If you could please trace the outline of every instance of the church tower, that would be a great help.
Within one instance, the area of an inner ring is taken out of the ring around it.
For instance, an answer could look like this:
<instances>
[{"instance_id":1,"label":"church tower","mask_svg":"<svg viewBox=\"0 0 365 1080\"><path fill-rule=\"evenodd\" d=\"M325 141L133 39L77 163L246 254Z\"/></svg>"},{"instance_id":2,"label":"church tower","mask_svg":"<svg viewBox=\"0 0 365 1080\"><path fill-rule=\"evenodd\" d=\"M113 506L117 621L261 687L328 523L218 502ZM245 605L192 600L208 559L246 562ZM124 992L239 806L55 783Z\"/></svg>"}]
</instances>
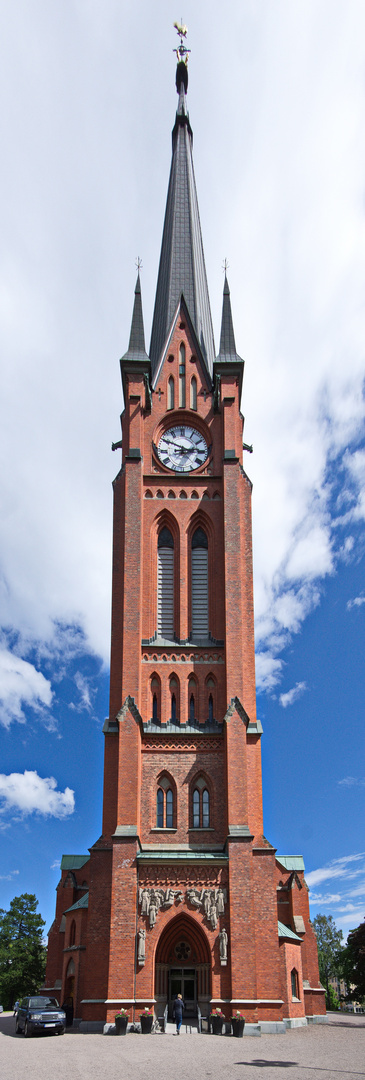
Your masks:
<instances>
[{"instance_id":1,"label":"church tower","mask_svg":"<svg viewBox=\"0 0 365 1080\"><path fill-rule=\"evenodd\" d=\"M256 717L251 512L251 483L246 472L241 404L244 363L236 350L228 282L225 275L219 351L215 349L192 155L192 133L187 106L187 52L181 35L176 76L178 103L172 138L172 157L149 355L146 351L139 272L136 284L129 345L120 362L124 401L121 468L114 482L114 511L110 710L105 725L105 761L102 835L86 856L64 856L55 919L51 932L46 985L73 1000L74 1014L88 1027L112 1020L119 1007L127 1008L132 1020L147 1006L166 1025L177 992L184 997L187 1018L196 1023L218 1006L228 1019L237 1009L262 1030L283 1030L284 1023L303 1023L324 1013L324 993L319 983L315 939L309 920L308 895L301 856L278 857L263 833L260 742L263 728Z\"/></svg>"}]
</instances>

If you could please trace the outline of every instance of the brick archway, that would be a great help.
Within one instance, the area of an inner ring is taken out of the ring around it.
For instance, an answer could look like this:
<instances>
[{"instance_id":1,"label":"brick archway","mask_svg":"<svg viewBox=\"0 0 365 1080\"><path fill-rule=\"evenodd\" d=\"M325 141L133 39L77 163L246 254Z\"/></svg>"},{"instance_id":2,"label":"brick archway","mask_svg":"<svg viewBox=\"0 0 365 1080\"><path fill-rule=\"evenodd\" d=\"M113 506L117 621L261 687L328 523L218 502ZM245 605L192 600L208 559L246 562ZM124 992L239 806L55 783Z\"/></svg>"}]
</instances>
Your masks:
<instances>
[{"instance_id":1,"label":"brick archway","mask_svg":"<svg viewBox=\"0 0 365 1080\"><path fill-rule=\"evenodd\" d=\"M165 1008L168 1000L171 975L179 969L183 975L189 970L194 970L195 990L195 1004L199 1004L203 1012L210 995L212 958L209 943L203 927L191 916L185 912L181 912L168 922L167 926L162 931L156 948L155 959L155 996L160 1008Z\"/></svg>"}]
</instances>

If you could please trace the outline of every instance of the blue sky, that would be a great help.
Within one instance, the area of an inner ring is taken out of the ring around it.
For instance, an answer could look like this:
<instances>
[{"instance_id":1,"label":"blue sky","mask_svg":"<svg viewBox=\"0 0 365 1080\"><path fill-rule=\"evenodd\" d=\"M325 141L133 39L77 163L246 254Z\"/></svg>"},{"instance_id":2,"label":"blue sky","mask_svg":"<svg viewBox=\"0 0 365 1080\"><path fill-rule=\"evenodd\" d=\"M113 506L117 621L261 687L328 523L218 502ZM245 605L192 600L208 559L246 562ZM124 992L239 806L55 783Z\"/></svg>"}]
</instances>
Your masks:
<instances>
[{"instance_id":1,"label":"blue sky","mask_svg":"<svg viewBox=\"0 0 365 1080\"><path fill-rule=\"evenodd\" d=\"M233 0L223 11L216 0L198 5L185 4L190 49L189 109L194 135L194 158L215 335L218 346L223 283L222 262L227 257L237 348L246 361L243 404L246 441L255 445L246 467L253 481L254 552L258 709L263 724L264 832L281 854L304 854L313 912L332 914L345 934L365 916L364 792L365 500L364 396L365 288L365 10L359 0L276 0ZM3 2L0 58L2 172L0 279L1 385L0 664L0 907L22 891L35 892L48 928L51 923L61 854L84 852L101 832L103 721L107 714L111 568L112 480L119 465L109 446L119 438L122 402L118 359L128 346L137 254L143 258L142 291L147 343L150 331L171 151L170 135L175 113L173 20L180 16L169 0L145 3L44 0Z\"/></svg>"}]
</instances>

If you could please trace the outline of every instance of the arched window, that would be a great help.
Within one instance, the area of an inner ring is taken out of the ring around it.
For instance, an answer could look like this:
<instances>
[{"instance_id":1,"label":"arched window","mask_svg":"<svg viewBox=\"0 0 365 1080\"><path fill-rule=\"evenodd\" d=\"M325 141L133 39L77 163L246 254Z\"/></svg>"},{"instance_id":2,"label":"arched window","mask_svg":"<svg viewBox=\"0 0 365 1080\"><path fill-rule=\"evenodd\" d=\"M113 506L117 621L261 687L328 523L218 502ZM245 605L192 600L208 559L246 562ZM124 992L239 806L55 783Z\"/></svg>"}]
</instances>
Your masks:
<instances>
[{"instance_id":1,"label":"arched window","mask_svg":"<svg viewBox=\"0 0 365 1080\"><path fill-rule=\"evenodd\" d=\"M195 789L193 793L193 828L199 828L200 824L200 793L198 789Z\"/></svg>"},{"instance_id":2,"label":"arched window","mask_svg":"<svg viewBox=\"0 0 365 1080\"><path fill-rule=\"evenodd\" d=\"M208 720L211 724L214 718L213 711L213 698L212 694L209 695L208 708Z\"/></svg>"},{"instance_id":3,"label":"arched window","mask_svg":"<svg viewBox=\"0 0 365 1080\"><path fill-rule=\"evenodd\" d=\"M161 704L161 686L159 677L155 674L151 678L151 682L150 686L152 705L152 723L159 723Z\"/></svg>"},{"instance_id":4,"label":"arched window","mask_svg":"<svg viewBox=\"0 0 365 1080\"><path fill-rule=\"evenodd\" d=\"M194 374L191 379L190 388L190 408L193 410L197 410L197 380Z\"/></svg>"},{"instance_id":5,"label":"arched window","mask_svg":"<svg viewBox=\"0 0 365 1080\"><path fill-rule=\"evenodd\" d=\"M202 793L202 824L203 828L209 827L210 819L209 793L208 789L204 789Z\"/></svg>"},{"instance_id":6,"label":"arched window","mask_svg":"<svg viewBox=\"0 0 365 1080\"><path fill-rule=\"evenodd\" d=\"M173 828L173 793L170 787L166 792L166 828Z\"/></svg>"},{"instance_id":7,"label":"arched window","mask_svg":"<svg viewBox=\"0 0 365 1080\"><path fill-rule=\"evenodd\" d=\"M192 816L193 828L210 828L210 795L204 777L199 777L195 784L193 791L192 804Z\"/></svg>"},{"instance_id":8,"label":"arched window","mask_svg":"<svg viewBox=\"0 0 365 1080\"><path fill-rule=\"evenodd\" d=\"M174 816L174 794L170 780L167 776L163 776L159 782L157 790L157 828L162 828L171 829L175 827Z\"/></svg>"},{"instance_id":9,"label":"arched window","mask_svg":"<svg viewBox=\"0 0 365 1080\"><path fill-rule=\"evenodd\" d=\"M179 717L180 713L179 709L180 705L180 686L179 681L176 675L172 674L169 679L170 701L170 719L173 724L179 722Z\"/></svg>"},{"instance_id":10,"label":"arched window","mask_svg":"<svg viewBox=\"0 0 365 1080\"><path fill-rule=\"evenodd\" d=\"M170 411L170 409L174 409L174 401L175 397L174 392L174 379L173 375L170 375L168 381L168 393L167 397L168 401L167 407Z\"/></svg>"},{"instance_id":11,"label":"arched window","mask_svg":"<svg viewBox=\"0 0 365 1080\"><path fill-rule=\"evenodd\" d=\"M164 794L163 789L159 787L157 791L157 828L164 828Z\"/></svg>"},{"instance_id":12,"label":"arched window","mask_svg":"<svg viewBox=\"0 0 365 1080\"><path fill-rule=\"evenodd\" d=\"M192 693L190 697L189 708L189 718L190 722L194 722L195 718L195 699L193 694Z\"/></svg>"},{"instance_id":13,"label":"arched window","mask_svg":"<svg viewBox=\"0 0 365 1080\"><path fill-rule=\"evenodd\" d=\"M76 932L76 924L74 919L71 924L70 931L69 946L74 946L75 944Z\"/></svg>"},{"instance_id":14,"label":"arched window","mask_svg":"<svg viewBox=\"0 0 365 1080\"><path fill-rule=\"evenodd\" d=\"M292 998L299 1000L299 996L298 975L296 969L292 969L291 974L291 982Z\"/></svg>"},{"instance_id":15,"label":"arched window","mask_svg":"<svg viewBox=\"0 0 365 1080\"><path fill-rule=\"evenodd\" d=\"M186 386L185 363L185 345L181 343L179 351L179 406L185 408L186 404Z\"/></svg>"},{"instance_id":16,"label":"arched window","mask_svg":"<svg viewBox=\"0 0 365 1080\"><path fill-rule=\"evenodd\" d=\"M158 594L157 613L158 619L157 624L158 636L172 641L174 637L174 543L172 535L168 528L164 527L159 534L158 541Z\"/></svg>"},{"instance_id":17,"label":"arched window","mask_svg":"<svg viewBox=\"0 0 365 1080\"><path fill-rule=\"evenodd\" d=\"M209 634L208 586L208 542L206 534L203 529L199 527L195 531L192 538L191 565L192 599L191 610L192 608L192 636L193 640L204 640L208 638Z\"/></svg>"}]
</instances>

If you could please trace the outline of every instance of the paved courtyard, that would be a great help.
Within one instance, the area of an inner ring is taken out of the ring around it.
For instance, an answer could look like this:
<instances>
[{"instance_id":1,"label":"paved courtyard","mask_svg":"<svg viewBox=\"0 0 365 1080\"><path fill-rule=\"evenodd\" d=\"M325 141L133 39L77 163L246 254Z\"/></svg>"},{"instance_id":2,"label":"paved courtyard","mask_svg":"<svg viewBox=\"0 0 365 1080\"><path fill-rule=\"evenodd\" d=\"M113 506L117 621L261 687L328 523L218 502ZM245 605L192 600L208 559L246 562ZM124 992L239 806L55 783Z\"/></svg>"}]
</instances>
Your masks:
<instances>
[{"instance_id":1,"label":"paved courtyard","mask_svg":"<svg viewBox=\"0 0 365 1080\"><path fill-rule=\"evenodd\" d=\"M365 1016L330 1014L328 1024L288 1031L285 1035L263 1035L259 1038L248 1037L238 1040L232 1037L157 1035L146 1036L130 1034L125 1037L80 1034L76 1031L67 1032L64 1037L38 1037L26 1040L22 1035L15 1036L13 1015L3 1013L0 1017L0 1075L3 1080L64 1080L67 1076L75 1080L99 1080L106 1077L110 1080L206 1080L261 1080L279 1080L284 1076L291 1080L352 1080L365 1076Z\"/></svg>"}]
</instances>

